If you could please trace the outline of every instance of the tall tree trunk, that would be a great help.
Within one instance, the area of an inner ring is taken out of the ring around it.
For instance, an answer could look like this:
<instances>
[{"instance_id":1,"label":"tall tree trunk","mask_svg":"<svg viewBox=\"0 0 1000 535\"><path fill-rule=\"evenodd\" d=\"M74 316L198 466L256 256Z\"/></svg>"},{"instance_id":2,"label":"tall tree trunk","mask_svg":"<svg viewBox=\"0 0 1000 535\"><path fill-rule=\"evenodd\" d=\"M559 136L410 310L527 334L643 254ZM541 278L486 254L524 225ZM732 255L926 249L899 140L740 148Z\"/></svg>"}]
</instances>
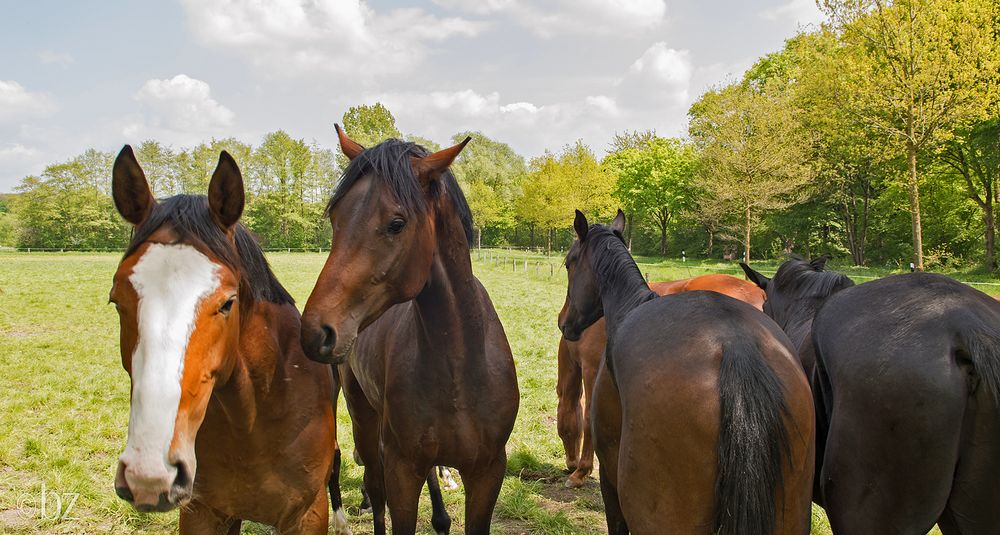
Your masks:
<instances>
[{"instance_id":1,"label":"tall tree trunk","mask_svg":"<svg viewBox=\"0 0 1000 535\"><path fill-rule=\"evenodd\" d=\"M547 254L551 255L552 245L552 239L553 229L549 228L546 234L547 240L546 248Z\"/></svg>"},{"instance_id":2,"label":"tall tree trunk","mask_svg":"<svg viewBox=\"0 0 1000 535\"><path fill-rule=\"evenodd\" d=\"M707 247L706 254L710 259L713 253L714 239L714 232L712 228L707 228L708 238L708 242Z\"/></svg>"},{"instance_id":3,"label":"tall tree trunk","mask_svg":"<svg viewBox=\"0 0 1000 535\"><path fill-rule=\"evenodd\" d=\"M627 248L630 253L632 250L632 239L633 221L634 217L631 211L626 217L627 225Z\"/></svg>"},{"instance_id":4,"label":"tall tree trunk","mask_svg":"<svg viewBox=\"0 0 1000 535\"><path fill-rule=\"evenodd\" d=\"M986 265L989 270L993 271L997 269L997 264L995 254L995 225L994 208L992 195L987 195L984 210L985 244Z\"/></svg>"},{"instance_id":5,"label":"tall tree trunk","mask_svg":"<svg viewBox=\"0 0 1000 535\"><path fill-rule=\"evenodd\" d=\"M909 167L909 196L914 256L914 264L917 271L924 271L924 260L922 248L922 231L920 211L919 189L917 179L916 147L912 139L913 133L913 127L911 122L907 126L907 133L909 137L906 143L907 155Z\"/></svg>"},{"instance_id":6,"label":"tall tree trunk","mask_svg":"<svg viewBox=\"0 0 1000 535\"><path fill-rule=\"evenodd\" d=\"M533 249L535 245L535 226L532 222L532 224L529 224L529 228L530 240L529 239L530 247Z\"/></svg>"},{"instance_id":7,"label":"tall tree trunk","mask_svg":"<svg viewBox=\"0 0 1000 535\"><path fill-rule=\"evenodd\" d=\"M477 248L481 250L481 237L482 231L481 227L477 226L476 228L476 232Z\"/></svg>"},{"instance_id":8,"label":"tall tree trunk","mask_svg":"<svg viewBox=\"0 0 1000 535\"><path fill-rule=\"evenodd\" d=\"M745 249L744 256L744 262L748 264L750 263L751 226L751 208L748 203L745 208L745 236L744 245Z\"/></svg>"}]
</instances>

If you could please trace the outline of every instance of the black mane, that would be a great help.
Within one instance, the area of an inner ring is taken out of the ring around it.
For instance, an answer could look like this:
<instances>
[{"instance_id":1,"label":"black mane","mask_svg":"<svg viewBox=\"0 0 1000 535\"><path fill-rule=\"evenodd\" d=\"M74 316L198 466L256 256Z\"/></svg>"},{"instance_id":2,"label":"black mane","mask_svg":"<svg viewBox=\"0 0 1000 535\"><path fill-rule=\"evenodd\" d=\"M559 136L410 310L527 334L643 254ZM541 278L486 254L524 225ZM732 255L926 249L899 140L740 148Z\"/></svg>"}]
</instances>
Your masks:
<instances>
[{"instance_id":1,"label":"black mane","mask_svg":"<svg viewBox=\"0 0 1000 535\"><path fill-rule=\"evenodd\" d=\"M327 216L335 206L362 177L371 174L393 193L404 210L413 215L426 213L428 206L427 200L410 161L410 157L423 157L430 154L425 148L413 142L407 142L397 139L389 139L366 150L352 160L344 172L326 208ZM473 242L472 216L467 202L452 172L448 169L439 181L434 181L429 195L431 199L441 194L441 186L448 195L462 223L469 247Z\"/></svg>"},{"instance_id":2,"label":"black mane","mask_svg":"<svg viewBox=\"0 0 1000 535\"><path fill-rule=\"evenodd\" d=\"M819 299L827 297L839 290L855 285L853 281L845 275L839 273L823 271L823 263L810 262L798 256L792 256L792 258L781 265L772 280L775 290L795 299L815 298Z\"/></svg>"},{"instance_id":3,"label":"black mane","mask_svg":"<svg viewBox=\"0 0 1000 535\"><path fill-rule=\"evenodd\" d=\"M768 286L764 310L784 330L796 347L800 345L811 330L813 319L820 308L833 293L855 285L851 279L840 273L822 271L826 260L824 256L811 262L794 255L791 259L782 264Z\"/></svg>"},{"instance_id":4,"label":"black mane","mask_svg":"<svg viewBox=\"0 0 1000 535\"><path fill-rule=\"evenodd\" d=\"M631 283L638 279L645 285L645 280L640 270L632 257L629 253L621 237L606 225L594 224L589 229L585 241L589 244L592 257L591 259L596 279L600 281L605 290L615 292L621 297L628 297L635 288ZM658 296L647 287L648 294L643 294L638 301L629 305L635 306L647 300L654 298Z\"/></svg>"},{"instance_id":5,"label":"black mane","mask_svg":"<svg viewBox=\"0 0 1000 535\"><path fill-rule=\"evenodd\" d=\"M294 300L277 280L270 268L259 245L249 231L239 222L235 229L235 247L218 223L212 218L206 196L181 194L158 202L149 217L134 229L132 237L123 257L128 257L158 229L168 223L180 241L186 241L202 246L228 267L241 274L240 293L248 301L263 301L281 304L294 304Z\"/></svg>"}]
</instances>

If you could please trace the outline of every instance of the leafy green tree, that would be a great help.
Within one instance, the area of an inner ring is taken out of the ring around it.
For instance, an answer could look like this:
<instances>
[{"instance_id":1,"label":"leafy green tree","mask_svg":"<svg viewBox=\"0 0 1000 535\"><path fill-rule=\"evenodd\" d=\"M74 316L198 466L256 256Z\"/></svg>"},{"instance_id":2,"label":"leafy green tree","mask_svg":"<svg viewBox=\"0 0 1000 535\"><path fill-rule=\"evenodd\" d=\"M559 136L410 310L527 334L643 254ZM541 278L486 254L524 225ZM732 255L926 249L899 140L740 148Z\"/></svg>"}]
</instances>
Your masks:
<instances>
[{"instance_id":1,"label":"leafy green tree","mask_svg":"<svg viewBox=\"0 0 1000 535\"><path fill-rule=\"evenodd\" d=\"M945 163L950 171L959 176L969 198L979 207L983 221L985 264L989 270L997 270L996 247L996 225L995 210L1000 197L1000 137L1000 116L958 130L953 138L945 143L939 153L940 160Z\"/></svg>"},{"instance_id":2,"label":"leafy green tree","mask_svg":"<svg viewBox=\"0 0 1000 535\"><path fill-rule=\"evenodd\" d=\"M342 118L345 131L353 140L365 147L370 147L390 138L400 139L403 137L396 125L396 120L387 107L377 101L374 105L360 105L349 108ZM341 168L346 168L348 160L342 153L337 152L338 163Z\"/></svg>"},{"instance_id":3,"label":"leafy green tree","mask_svg":"<svg viewBox=\"0 0 1000 535\"><path fill-rule=\"evenodd\" d=\"M245 177L252 174L252 150L251 146L234 138L213 139L209 142L200 144L188 150L181 151L177 156L177 164L179 175L180 190L175 193L205 194L212 174L217 165L220 152L224 149L233 156Z\"/></svg>"},{"instance_id":4,"label":"leafy green tree","mask_svg":"<svg viewBox=\"0 0 1000 535\"><path fill-rule=\"evenodd\" d=\"M653 220L659 232L659 253L665 256L667 249L667 227L673 217L692 203L693 180L696 157L693 147L678 139L654 137L635 148L628 148L614 153L605 158L604 164L617 179L614 195L627 212Z\"/></svg>"},{"instance_id":5,"label":"leafy green tree","mask_svg":"<svg viewBox=\"0 0 1000 535\"><path fill-rule=\"evenodd\" d=\"M841 104L870 128L901 144L908 163L907 184L911 222L914 262L917 269L923 270L923 247L918 166L918 154L947 136L950 127L981 115L982 88L996 83L998 63L997 33L1000 9L994 0L820 0L819 4L833 21L850 53L840 55L839 71L849 78L849 90L842 93Z\"/></svg>"},{"instance_id":6,"label":"leafy green tree","mask_svg":"<svg viewBox=\"0 0 1000 535\"><path fill-rule=\"evenodd\" d=\"M468 200L477 232L477 241L480 245L483 227L504 228L513 226L515 222L514 202L521 195L521 181L526 173L526 166L523 158L508 145L490 138L479 132L462 132L452 136L452 143L458 143L468 137L472 139L451 167L454 172Z\"/></svg>"},{"instance_id":7,"label":"leafy green tree","mask_svg":"<svg viewBox=\"0 0 1000 535\"><path fill-rule=\"evenodd\" d=\"M146 140L135 148L135 154L147 177L149 184L154 196L158 198L165 198L181 192L183 189L181 181L181 162L171 148L153 140Z\"/></svg>"},{"instance_id":8,"label":"leafy green tree","mask_svg":"<svg viewBox=\"0 0 1000 535\"><path fill-rule=\"evenodd\" d=\"M745 84L735 84L706 94L690 109L690 134L700 152L701 162L696 180L700 189L728 207L731 212L741 214L740 227L744 250L744 261L749 262L752 231L766 212L786 208L804 200L804 187L811 179L806 165L807 149L799 135L798 118L789 103L787 94L770 85L758 91Z\"/></svg>"},{"instance_id":9,"label":"leafy green tree","mask_svg":"<svg viewBox=\"0 0 1000 535\"><path fill-rule=\"evenodd\" d=\"M614 177L603 169L590 149L580 140L574 144L566 146L558 156L548 153L531 161L524 183L524 195L519 198L515 206L515 210L519 218L528 224L533 236L536 227L547 231L546 250L551 252L555 229L571 227L575 209L579 209L600 220L610 217L615 203L612 193L614 186Z\"/></svg>"}]
</instances>

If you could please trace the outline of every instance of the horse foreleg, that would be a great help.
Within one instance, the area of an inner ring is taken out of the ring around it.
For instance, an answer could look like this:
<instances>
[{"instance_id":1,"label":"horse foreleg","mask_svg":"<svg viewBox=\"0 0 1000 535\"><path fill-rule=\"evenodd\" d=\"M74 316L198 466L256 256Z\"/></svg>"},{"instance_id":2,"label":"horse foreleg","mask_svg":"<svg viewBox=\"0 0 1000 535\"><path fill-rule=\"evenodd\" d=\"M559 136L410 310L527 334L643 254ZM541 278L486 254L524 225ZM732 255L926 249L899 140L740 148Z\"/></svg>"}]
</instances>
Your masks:
<instances>
[{"instance_id":1,"label":"horse foreleg","mask_svg":"<svg viewBox=\"0 0 1000 535\"><path fill-rule=\"evenodd\" d=\"M582 386L582 375L579 363L573 361L568 343L564 338L560 338L557 360L558 364L557 393L558 397L557 420L557 428L564 447L567 469L573 471L577 469L580 459L580 449L581 433L583 429L583 415L580 402L583 391ZM572 478L567 482L567 486L580 486L570 484Z\"/></svg>"},{"instance_id":2,"label":"horse foreleg","mask_svg":"<svg viewBox=\"0 0 1000 535\"><path fill-rule=\"evenodd\" d=\"M308 535L324 535L328 534L329 516L330 510L326 492L319 491L312 504L300 514L284 519L276 527L278 533L285 534Z\"/></svg>"},{"instance_id":3,"label":"horse foreleg","mask_svg":"<svg viewBox=\"0 0 1000 535\"><path fill-rule=\"evenodd\" d=\"M448 534L451 526L451 519L445 507L439 482L434 468L432 468L427 478L427 485L432 507L432 516L431 523L437 535Z\"/></svg>"},{"instance_id":4,"label":"horse foreleg","mask_svg":"<svg viewBox=\"0 0 1000 535\"><path fill-rule=\"evenodd\" d=\"M339 481L341 465L341 451L338 445L334 453L334 459L328 486L331 507L334 513L334 535L351 535L351 531L343 509L342 496Z\"/></svg>"},{"instance_id":5,"label":"horse foreleg","mask_svg":"<svg viewBox=\"0 0 1000 535\"><path fill-rule=\"evenodd\" d=\"M602 497L605 507L605 513L608 530L609 535L628 535L629 531L622 511L616 486L607 473L603 463L599 468L600 485Z\"/></svg>"},{"instance_id":6,"label":"horse foreleg","mask_svg":"<svg viewBox=\"0 0 1000 535\"><path fill-rule=\"evenodd\" d=\"M242 520L228 517L196 499L181 508L179 522L179 534L184 535L190 534L239 535Z\"/></svg>"},{"instance_id":7,"label":"horse foreleg","mask_svg":"<svg viewBox=\"0 0 1000 535\"><path fill-rule=\"evenodd\" d=\"M459 470L466 490L465 517L465 534L470 535L489 535L493 513L503 481L506 468L506 456L502 449L489 465L475 467L469 471Z\"/></svg>"},{"instance_id":8,"label":"horse foreleg","mask_svg":"<svg viewBox=\"0 0 1000 535\"><path fill-rule=\"evenodd\" d=\"M397 450L388 445L384 446L385 493L392 521L392 535L415 535L420 492L425 482L429 480L428 473L433 473L433 467L419 469L407 460L402 458ZM440 489L437 494L440 498Z\"/></svg>"},{"instance_id":9,"label":"horse foreleg","mask_svg":"<svg viewBox=\"0 0 1000 535\"><path fill-rule=\"evenodd\" d=\"M574 473L567 478L566 487L581 488L593 471L594 455L593 433L591 422L592 402L595 384L600 362L584 362L581 365L583 384L585 391L585 402L583 412L583 440L578 465Z\"/></svg>"}]
</instances>

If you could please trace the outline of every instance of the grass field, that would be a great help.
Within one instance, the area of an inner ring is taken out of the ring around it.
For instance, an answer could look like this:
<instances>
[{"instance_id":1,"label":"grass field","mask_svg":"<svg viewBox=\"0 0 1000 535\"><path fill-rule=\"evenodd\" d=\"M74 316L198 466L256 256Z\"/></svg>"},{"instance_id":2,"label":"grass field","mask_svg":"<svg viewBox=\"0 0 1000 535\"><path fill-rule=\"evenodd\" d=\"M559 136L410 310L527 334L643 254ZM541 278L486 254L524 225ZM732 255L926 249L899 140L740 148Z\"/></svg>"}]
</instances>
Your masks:
<instances>
[{"instance_id":1,"label":"grass field","mask_svg":"<svg viewBox=\"0 0 1000 535\"><path fill-rule=\"evenodd\" d=\"M0 253L0 516L0 531L35 533L168 533L176 530L176 514L146 515L136 513L114 495L112 485L116 460L125 444L130 382L120 364L116 313L107 300L112 275L119 258L116 254ZM475 267L496 305L515 354L522 397L518 420L508 446L510 457L508 473L495 514L494 533L605 533L602 505L596 479L580 490L564 489L563 456L556 430L555 364L558 335L555 318L565 293L565 276L559 265L561 258L487 251L474 253ZM277 274L302 306L326 256L319 253L268 254ZM717 265L700 262L640 261L653 280L683 278L716 269L738 274L736 264ZM371 515L357 515L361 470L345 455L344 496L355 533L371 533ZM462 493L445 491L448 508L454 519L453 532L461 531ZM341 400L338 423L342 444L347 452L352 451L349 420ZM429 504L424 497L419 525L421 533L431 533ZM814 533L830 533L821 509L814 511ZM245 532L268 533L262 526L247 526ZM766 272L775 266L761 263L757 268Z\"/></svg>"}]
</instances>

